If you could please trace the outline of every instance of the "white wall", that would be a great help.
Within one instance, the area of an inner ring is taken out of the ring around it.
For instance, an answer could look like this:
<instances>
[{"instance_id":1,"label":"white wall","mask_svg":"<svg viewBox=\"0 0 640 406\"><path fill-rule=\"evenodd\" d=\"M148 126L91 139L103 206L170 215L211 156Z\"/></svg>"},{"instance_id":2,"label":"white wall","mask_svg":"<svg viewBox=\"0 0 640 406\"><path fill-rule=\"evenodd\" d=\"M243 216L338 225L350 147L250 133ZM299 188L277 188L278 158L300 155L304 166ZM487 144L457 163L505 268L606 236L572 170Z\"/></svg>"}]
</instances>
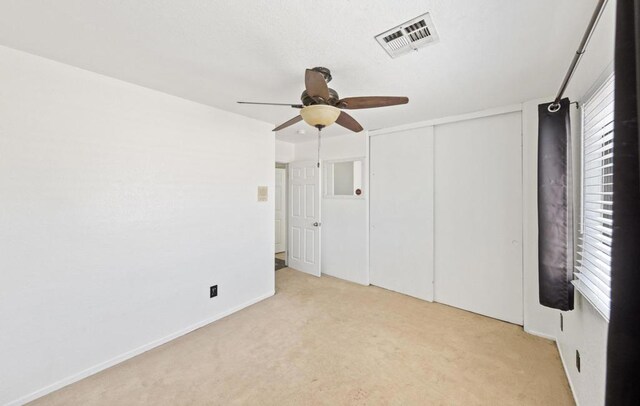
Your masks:
<instances>
[{"instance_id":1,"label":"white wall","mask_svg":"<svg viewBox=\"0 0 640 406\"><path fill-rule=\"evenodd\" d=\"M322 225L321 229L322 235L321 263L322 273L366 285L369 283L368 266L368 176L365 176L365 182L363 188L363 198L322 198L321 209ZM366 157L368 153L368 137L366 133L362 132L324 138L322 142L322 161L329 160ZM317 160L317 140L303 143L295 144L295 160ZM368 162L365 158L364 174L368 174Z\"/></svg>"},{"instance_id":2,"label":"white wall","mask_svg":"<svg viewBox=\"0 0 640 406\"><path fill-rule=\"evenodd\" d=\"M200 326L271 295L274 291L273 256L274 234L274 202L257 203L257 185L274 186L274 139L270 125L0 46L0 403L27 401ZM209 300L209 285L219 285L219 297Z\"/></svg>"},{"instance_id":3,"label":"white wall","mask_svg":"<svg viewBox=\"0 0 640 406\"><path fill-rule=\"evenodd\" d=\"M279 163L287 163L292 162L295 158L295 144L279 140L275 140L275 161Z\"/></svg>"}]
</instances>

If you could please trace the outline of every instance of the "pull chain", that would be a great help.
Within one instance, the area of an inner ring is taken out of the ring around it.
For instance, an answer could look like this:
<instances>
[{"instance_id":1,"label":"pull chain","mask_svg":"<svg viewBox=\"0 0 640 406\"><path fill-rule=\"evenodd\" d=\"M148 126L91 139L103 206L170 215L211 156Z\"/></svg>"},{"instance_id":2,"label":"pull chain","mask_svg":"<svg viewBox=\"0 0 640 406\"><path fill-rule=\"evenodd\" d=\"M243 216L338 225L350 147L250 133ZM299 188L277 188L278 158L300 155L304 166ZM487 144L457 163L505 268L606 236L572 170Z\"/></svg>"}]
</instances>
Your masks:
<instances>
[{"instance_id":1,"label":"pull chain","mask_svg":"<svg viewBox=\"0 0 640 406\"><path fill-rule=\"evenodd\" d=\"M317 167L320 168L320 158L321 140L321 132L322 128L319 127L318 130L318 150L317 155L318 153L317 163Z\"/></svg>"}]
</instances>

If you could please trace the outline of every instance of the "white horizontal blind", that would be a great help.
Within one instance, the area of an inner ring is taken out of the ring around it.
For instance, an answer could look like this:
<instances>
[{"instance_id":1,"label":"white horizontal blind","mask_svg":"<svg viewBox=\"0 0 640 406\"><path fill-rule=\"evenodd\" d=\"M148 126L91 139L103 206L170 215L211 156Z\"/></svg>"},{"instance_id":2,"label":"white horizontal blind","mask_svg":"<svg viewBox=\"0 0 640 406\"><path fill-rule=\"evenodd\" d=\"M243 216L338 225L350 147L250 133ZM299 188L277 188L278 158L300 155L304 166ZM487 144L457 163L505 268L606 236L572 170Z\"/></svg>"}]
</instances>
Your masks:
<instances>
[{"instance_id":1,"label":"white horizontal blind","mask_svg":"<svg viewBox=\"0 0 640 406\"><path fill-rule=\"evenodd\" d=\"M582 220L577 264L574 284L581 294L608 320L610 311L611 275L611 250L613 202L612 175L613 169L614 78L612 74L589 100L584 103L582 114Z\"/></svg>"}]
</instances>

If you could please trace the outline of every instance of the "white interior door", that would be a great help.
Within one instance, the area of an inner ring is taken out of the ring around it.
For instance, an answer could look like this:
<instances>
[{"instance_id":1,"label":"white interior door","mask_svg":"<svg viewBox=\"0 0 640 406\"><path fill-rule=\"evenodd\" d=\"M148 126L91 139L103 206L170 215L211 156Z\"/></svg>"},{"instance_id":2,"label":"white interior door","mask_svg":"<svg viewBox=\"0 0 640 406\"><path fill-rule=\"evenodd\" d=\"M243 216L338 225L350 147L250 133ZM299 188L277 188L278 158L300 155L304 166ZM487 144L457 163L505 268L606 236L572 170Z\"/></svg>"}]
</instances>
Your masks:
<instances>
[{"instance_id":1,"label":"white interior door","mask_svg":"<svg viewBox=\"0 0 640 406\"><path fill-rule=\"evenodd\" d=\"M435 126L435 219L435 301L517 324L523 323L522 261L522 189L521 112L517 112Z\"/></svg>"},{"instance_id":2,"label":"white interior door","mask_svg":"<svg viewBox=\"0 0 640 406\"><path fill-rule=\"evenodd\" d=\"M275 253L279 253L286 250L286 174L286 170L283 168L276 168L275 171Z\"/></svg>"},{"instance_id":3,"label":"white interior door","mask_svg":"<svg viewBox=\"0 0 640 406\"><path fill-rule=\"evenodd\" d=\"M317 276L321 275L320 260L320 171L315 160L289 163L289 218L288 225L289 232L288 267Z\"/></svg>"},{"instance_id":4,"label":"white interior door","mask_svg":"<svg viewBox=\"0 0 640 406\"><path fill-rule=\"evenodd\" d=\"M433 301L433 265L434 245L433 232L434 228L433 213L433 180L434 146L433 127L424 127L395 133L372 136L370 140L370 280L371 284L426 300Z\"/></svg>"}]
</instances>

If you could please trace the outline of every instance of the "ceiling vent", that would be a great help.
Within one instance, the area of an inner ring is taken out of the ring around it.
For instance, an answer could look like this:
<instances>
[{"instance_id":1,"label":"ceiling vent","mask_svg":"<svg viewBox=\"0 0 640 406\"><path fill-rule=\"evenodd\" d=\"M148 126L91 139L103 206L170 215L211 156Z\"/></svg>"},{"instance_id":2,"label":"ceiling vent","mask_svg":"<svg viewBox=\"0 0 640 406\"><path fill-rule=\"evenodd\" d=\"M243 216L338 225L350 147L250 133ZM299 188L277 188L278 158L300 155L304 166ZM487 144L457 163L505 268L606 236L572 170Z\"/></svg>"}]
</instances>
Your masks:
<instances>
[{"instance_id":1,"label":"ceiling vent","mask_svg":"<svg viewBox=\"0 0 640 406\"><path fill-rule=\"evenodd\" d=\"M438 36L434 25L428 12L398 26L388 30L376 36L375 38L388 54L393 58L406 54L412 51L416 51L420 48L438 41Z\"/></svg>"}]
</instances>

